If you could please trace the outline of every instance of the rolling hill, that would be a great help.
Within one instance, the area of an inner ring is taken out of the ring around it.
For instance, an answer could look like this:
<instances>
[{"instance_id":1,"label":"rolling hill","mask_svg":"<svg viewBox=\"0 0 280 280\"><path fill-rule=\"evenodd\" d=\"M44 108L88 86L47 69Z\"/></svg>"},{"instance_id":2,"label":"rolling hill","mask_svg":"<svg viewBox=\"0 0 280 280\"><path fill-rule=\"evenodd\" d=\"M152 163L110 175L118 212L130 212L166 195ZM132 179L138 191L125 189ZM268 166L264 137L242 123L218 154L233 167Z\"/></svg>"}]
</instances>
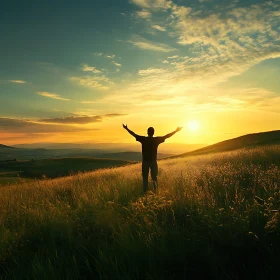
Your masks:
<instances>
[{"instance_id":1,"label":"rolling hill","mask_svg":"<svg viewBox=\"0 0 280 280\"><path fill-rule=\"evenodd\" d=\"M142 157L141 151L131 151L115 152L103 150L85 149L54 149L38 148L34 149L26 148L3 148L2 150L0 146L0 161L15 160L13 159L22 160L29 160L33 159L35 160L51 158L68 158L72 157L97 158L125 160L134 161L141 161ZM160 159L174 155L171 153L158 153L158 159Z\"/></svg>"},{"instance_id":2,"label":"rolling hill","mask_svg":"<svg viewBox=\"0 0 280 280\"><path fill-rule=\"evenodd\" d=\"M0 149L16 149L14 147L6 146L7 145L0 144Z\"/></svg>"},{"instance_id":3,"label":"rolling hill","mask_svg":"<svg viewBox=\"0 0 280 280\"><path fill-rule=\"evenodd\" d=\"M227 140L202 148L175 156L170 157L168 158L173 158L187 156L201 155L210 153L214 153L228 151L245 148L252 147L267 145L280 144L280 130L275 131L263 132L257 133L244 135L239 137Z\"/></svg>"}]
</instances>

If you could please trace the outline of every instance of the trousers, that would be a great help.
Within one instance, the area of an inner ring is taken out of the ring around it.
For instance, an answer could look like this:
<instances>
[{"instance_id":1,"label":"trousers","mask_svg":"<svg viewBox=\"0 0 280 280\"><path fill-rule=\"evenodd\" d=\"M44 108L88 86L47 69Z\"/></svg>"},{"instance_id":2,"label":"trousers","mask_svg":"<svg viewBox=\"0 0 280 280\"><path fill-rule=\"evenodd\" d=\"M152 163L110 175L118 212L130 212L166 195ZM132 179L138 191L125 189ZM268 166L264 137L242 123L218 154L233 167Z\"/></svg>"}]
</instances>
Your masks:
<instances>
[{"instance_id":1,"label":"trousers","mask_svg":"<svg viewBox=\"0 0 280 280\"><path fill-rule=\"evenodd\" d=\"M143 161L142 164L142 172L143 186L143 190L145 193L148 189L148 178L149 172L151 169L151 175L153 183L154 190L157 190L157 182L158 168L157 161Z\"/></svg>"}]
</instances>

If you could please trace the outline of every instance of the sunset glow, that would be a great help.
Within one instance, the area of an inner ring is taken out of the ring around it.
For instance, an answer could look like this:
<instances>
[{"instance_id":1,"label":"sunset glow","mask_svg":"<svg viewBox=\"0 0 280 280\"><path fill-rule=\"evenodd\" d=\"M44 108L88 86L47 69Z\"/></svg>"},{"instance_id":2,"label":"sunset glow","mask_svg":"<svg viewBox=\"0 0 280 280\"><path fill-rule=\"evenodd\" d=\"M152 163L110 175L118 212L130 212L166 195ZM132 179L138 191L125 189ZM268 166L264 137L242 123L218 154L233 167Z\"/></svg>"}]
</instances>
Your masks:
<instances>
[{"instance_id":1,"label":"sunset glow","mask_svg":"<svg viewBox=\"0 0 280 280\"><path fill-rule=\"evenodd\" d=\"M198 130L199 129L199 125L198 121L194 120L192 120L188 122L188 129L192 132L194 132Z\"/></svg>"},{"instance_id":2,"label":"sunset glow","mask_svg":"<svg viewBox=\"0 0 280 280\"><path fill-rule=\"evenodd\" d=\"M1 7L0 15L3 31L0 49L0 143L7 144L38 142L128 142L132 140L122 128L124 122L137 133L145 135L149 126L155 127L156 135L165 135L185 123L182 133L176 135L168 142L212 143L250 133L280 129L280 48L279 5L274 1L224 1L130 0L117 2L113 0L105 1L74 1L71 5L60 1L40 1L30 0L27 5L24 1L6 1Z\"/></svg>"}]
</instances>

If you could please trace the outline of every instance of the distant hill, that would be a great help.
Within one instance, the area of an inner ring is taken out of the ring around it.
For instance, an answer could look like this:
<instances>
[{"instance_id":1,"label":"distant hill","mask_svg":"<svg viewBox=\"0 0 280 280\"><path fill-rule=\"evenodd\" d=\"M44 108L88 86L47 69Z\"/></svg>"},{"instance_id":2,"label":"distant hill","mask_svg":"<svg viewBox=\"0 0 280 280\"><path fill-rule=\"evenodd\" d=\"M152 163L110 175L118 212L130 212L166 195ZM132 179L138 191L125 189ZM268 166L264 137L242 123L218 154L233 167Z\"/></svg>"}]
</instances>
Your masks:
<instances>
[{"instance_id":1,"label":"distant hill","mask_svg":"<svg viewBox=\"0 0 280 280\"><path fill-rule=\"evenodd\" d=\"M14 147L6 146L7 145L0 144L0 149L16 149Z\"/></svg>"},{"instance_id":2,"label":"distant hill","mask_svg":"<svg viewBox=\"0 0 280 280\"><path fill-rule=\"evenodd\" d=\"M140 152L122 152L118 153L107 153L95 156L97 157L95 158L101 158L125 160L134 161L141 161L142 159L142 153ZM158 159L161 159L172 156L173 155L169 154L158 153Z\"/></svg>"},{"instance_id":3,"label":"distant hill","mask_svg":"<svg viewBox=\"0 0 280 280\"><path fill-rule=\"evenodd\" d=\"M191 156L212 153L228 151L244 148L265 145L280 144L280 130L275 131L263 132L258 133L250 134L227 140L193 151L171 157L172 158L186 156Z\"/></svg>"},{"instance_id":4,"label":"distant hill","mask_svg":"<svg viewBox=\"0 0 280 280\"><path fill-rule=\"evenodd\" d=\"M135 141L132 138L130 143L40 143L18 144L13 146L17 148L33 149L44 148L50 150L72 150L72 151L76 150L76 152L83 150L83 154L86 150L90 150L90 153L94 152L95 154L98 153L102 154L104 153L108 153L133 152L139 152L141 149L141 144ZM206 146L206 144L199 144L177 143L171 143L167 142L159 146L159 153L168 154L180 154L184 152L192 151Z\"/></svg>"},{"instance_id":5,"label":"distant hill","mask_svg":"<svg viewBox=\"0 0 280 280\"><path fill-rule=\"evenodd\" d=\"M103 168L109 168L121 166L133 163L131 161L121 160L107 159L85 158L73 158L68 158L33 160L15 160L0 162L0 177L16 177L18 173L22 178L41 178L45 176L49 178L54 178L64 176L66 176L80 172L89 171L95 170Z\"/></svg>"}]
</instances>

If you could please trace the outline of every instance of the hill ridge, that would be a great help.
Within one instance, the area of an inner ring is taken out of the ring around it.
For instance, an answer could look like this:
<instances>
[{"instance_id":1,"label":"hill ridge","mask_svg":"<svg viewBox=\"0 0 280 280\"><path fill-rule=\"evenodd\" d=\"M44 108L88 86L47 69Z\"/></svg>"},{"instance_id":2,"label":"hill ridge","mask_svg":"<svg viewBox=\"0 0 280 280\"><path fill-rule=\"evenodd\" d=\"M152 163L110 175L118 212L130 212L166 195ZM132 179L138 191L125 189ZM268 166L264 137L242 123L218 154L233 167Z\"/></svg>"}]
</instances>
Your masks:
<instances>
[{"instance_id":1,"label":"hill ridge","mask_svg":"<svg viewBox=\"0 0 280 280\"><path fill-rule=\"evenodd\" d=\"M5 148L10 149L16 149L13 147L2 144L0 144L0 148L4 148L7 149Z\"/></svg>"},{"instance_id":2,"label":"hill ridge","mask_svg":"<svg viewBox=\"0 0 280 280\"><path fill-rule=\"evenodd\" d=\"M223 152L228 151L250 147L265 145L280 144L280 130L274 130L272 131L262 132L246 134L235 138L225 140L205 147L192 151L178 155L167 158L174 158L179 157L199 155L211 153Z\"/></svg>"}]
</instances>

